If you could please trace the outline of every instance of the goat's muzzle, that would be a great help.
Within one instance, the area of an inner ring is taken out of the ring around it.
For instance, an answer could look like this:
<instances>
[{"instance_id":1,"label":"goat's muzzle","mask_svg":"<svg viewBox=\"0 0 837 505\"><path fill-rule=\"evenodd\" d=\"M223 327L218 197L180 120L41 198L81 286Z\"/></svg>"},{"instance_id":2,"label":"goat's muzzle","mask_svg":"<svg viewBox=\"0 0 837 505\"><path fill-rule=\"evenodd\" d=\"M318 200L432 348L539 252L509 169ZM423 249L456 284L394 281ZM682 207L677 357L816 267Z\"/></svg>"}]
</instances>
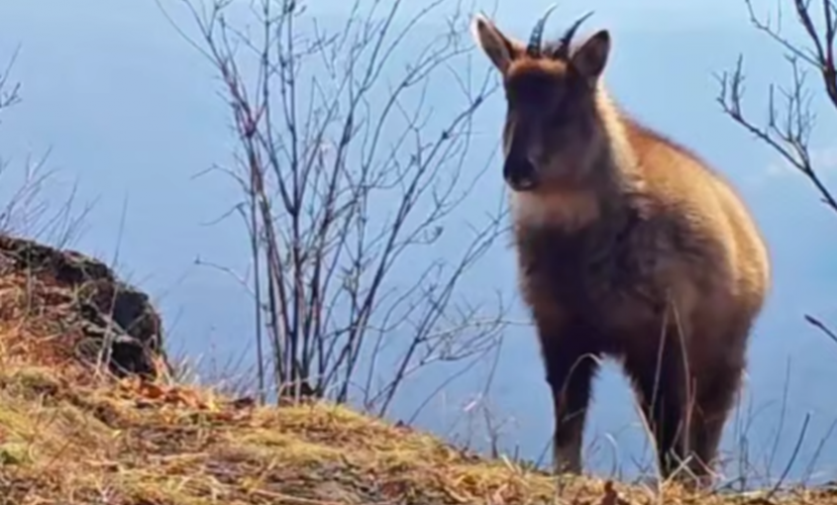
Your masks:
<instances>
[{"instance_id":1,"label":"goat's muzzle","mask_svg":"<svg viewBox=\"0 0 837 505\"><path fill-rule=\"evenodd\" d=\"M537 184L537 172L535 167L531 162L524 158L507 158L504 164L503 173L506 183L515 191L527 191L533 189Z\"/></svg>"}]
</instances>

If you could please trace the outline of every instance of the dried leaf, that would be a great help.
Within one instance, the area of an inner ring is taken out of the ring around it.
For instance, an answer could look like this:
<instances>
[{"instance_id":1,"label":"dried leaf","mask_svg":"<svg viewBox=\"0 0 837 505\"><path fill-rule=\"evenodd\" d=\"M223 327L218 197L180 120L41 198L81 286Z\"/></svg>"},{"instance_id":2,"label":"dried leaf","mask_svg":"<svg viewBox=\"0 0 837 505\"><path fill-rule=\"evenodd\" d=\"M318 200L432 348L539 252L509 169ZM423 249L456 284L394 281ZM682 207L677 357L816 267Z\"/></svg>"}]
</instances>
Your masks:
<instances>
[{"instance_id":1,"label":"dried leaf","mask_svg":"<svg viewBox=\"0 0 837 505\"><path fill-rule=\"evenodd\" d=\"M256 403L255 399L252 397L243 397L235 399L231 402L231 406L236 409L242 409L247 408L254 407Z\"/></svg>"},{"instance_id":2,"label":"dried leaf","mask_svg":"<svg viewBox=\"0 0 837 505\"><path fill-rule=\"evenodd\" d=\"M145 397L146 399L155 400L162 398L166 394L165 390L156 384L147 383L142 385L139 392L141 396Z\"/></svg>"},{"instance_id":3,"label":"dried leaf","mask_svg":"<svg viewBox=\"0 0 837 505\"><path fill-rule=\"evenodd\" d=\"M381 484L380 489L381 494L386 497L390 499L395 499L400 497L404 495L408 490L406 484L401 481L393 480Z\"/></svg>"},{"instance_id":4,"label":"dried leaf","mask_svg":"<svg viewBox=\"0 0 837 505\"><path fill-rule=\"evenodd\" d=\"M608 480L604 486L605 495L604 495L598 505L629 505L627 501L623 499L619 498L618 494L614 488L612 481Z\"/></svg>"}]
</instances>

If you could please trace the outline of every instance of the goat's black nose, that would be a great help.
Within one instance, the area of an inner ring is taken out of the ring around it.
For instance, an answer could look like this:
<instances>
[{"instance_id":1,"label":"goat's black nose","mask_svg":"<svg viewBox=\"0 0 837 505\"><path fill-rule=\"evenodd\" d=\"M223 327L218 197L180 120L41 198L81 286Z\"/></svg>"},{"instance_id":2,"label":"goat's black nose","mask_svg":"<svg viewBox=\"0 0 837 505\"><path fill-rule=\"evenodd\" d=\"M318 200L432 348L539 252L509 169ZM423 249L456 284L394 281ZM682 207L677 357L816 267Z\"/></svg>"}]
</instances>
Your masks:
<instances>
[{"instance_id":1,"label":"goat's black nose","mask_svg":"<svg viewBox=\"0 0 837 505\"><path fill-rule=\"evenodd\" d=\"M536 185L536 169L532 163L525 159L506 159L504 166L504 178L511 188L517 191L523 191L531 189Z\"/></svg>"}]
</instances>

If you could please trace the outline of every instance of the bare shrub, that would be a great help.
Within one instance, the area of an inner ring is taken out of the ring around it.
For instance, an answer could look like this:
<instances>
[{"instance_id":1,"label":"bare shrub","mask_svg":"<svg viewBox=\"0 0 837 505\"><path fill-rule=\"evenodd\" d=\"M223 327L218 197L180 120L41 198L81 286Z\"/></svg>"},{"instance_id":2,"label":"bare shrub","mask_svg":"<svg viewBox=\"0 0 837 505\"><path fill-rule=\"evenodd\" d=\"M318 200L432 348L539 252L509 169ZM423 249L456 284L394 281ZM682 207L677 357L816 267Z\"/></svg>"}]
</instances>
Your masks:
<instances>
[{"instance_id":1,"label":"bare shrub","mask_svg":"<svg viewBox=\"0 0 837 505\"><path fill-rule=\"evenodd\" d=\"M222 94L232 114L237 145L236 162L230 167L213 167L235 178L245 198L234 209L245 221L252 251L252 271L246 283L254 299L259 397L323 397L346 403L357 390L362 407L384 414L407 376L433 363L474 361L495 347L504 326L502 297L487 306L467 304L463 280L502 232L503 200L479 223L466 222L460 211L483 204L474 189L489 160L475 161L471 147L476 112L497 87L489 72L474 85L467 57L473 48L467 36L467 16L453 2L407 3L356 0L341 25L330 28L328 18L310 13L313 3L288 0L260 0L251 2L181 0L198 35L187 35L164 6L158 3L177 29L208 59L222 83ZM388 353L393 357L388 368L383 362Z\"/></svg>"},{"instance_id":2,"label":"bare shrub","mask_svg":"<svg viewBox=\"0 0 837 505\"><path fill-rule=\"evenodd\" d=\"M26 235L37 240L49 242L58 247L65 247L80 234L83 220L92 206L86 205L79 214L73 216L73 207L77 189L73 187L66 200L50 213L52 199L44 197L43 190L55 172L47 168L46 162L49 156L48 152L38 158L27 157L22 163L13 163L12 160L0 153L0 180L5 188L15 188L7 195L3 194L0 206L0 235ZM12 54L5 66L0 67L0 127L2 127L7 112L22 102L21 83L12 79L12 70L20 53L18 47ZM18 176L21 180L9 182L6 178Z\"/></svg>"}]
</instances>

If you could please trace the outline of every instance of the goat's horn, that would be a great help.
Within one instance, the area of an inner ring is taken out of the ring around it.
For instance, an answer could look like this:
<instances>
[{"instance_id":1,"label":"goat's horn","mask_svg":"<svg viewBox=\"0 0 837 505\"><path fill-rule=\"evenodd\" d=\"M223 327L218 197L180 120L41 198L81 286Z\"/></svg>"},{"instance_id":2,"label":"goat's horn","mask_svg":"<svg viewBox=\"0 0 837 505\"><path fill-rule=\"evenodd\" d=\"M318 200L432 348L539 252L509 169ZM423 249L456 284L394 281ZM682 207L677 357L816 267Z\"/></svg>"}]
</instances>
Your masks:
<instances>
[{"instance_id":1,"label":"goat's horn","mask_svg":"<svg viewBox=\"0 0 837 505\"><path fill-rule=\"evenodd\" d=\"M565 33L561 40L558 49L554 52L554 57L561 59L566 59L569 55L570 44L576 32L581 24L595 12L590 11L589 12L575 21Z\"/></svg>"},{"instance_id":2,"label":"goat's horn","mask_svg":"<svg viewBox=\"0 0 837 505\"><path fill-rule=\"evenodd\" d=\"M542 40L542 36L546 20L551 13L557 6L557 4L552 4L538 21L533 29L527 48L527 53L531 56L536 56L540 54Z\"/></svg>"}]
</instances>

